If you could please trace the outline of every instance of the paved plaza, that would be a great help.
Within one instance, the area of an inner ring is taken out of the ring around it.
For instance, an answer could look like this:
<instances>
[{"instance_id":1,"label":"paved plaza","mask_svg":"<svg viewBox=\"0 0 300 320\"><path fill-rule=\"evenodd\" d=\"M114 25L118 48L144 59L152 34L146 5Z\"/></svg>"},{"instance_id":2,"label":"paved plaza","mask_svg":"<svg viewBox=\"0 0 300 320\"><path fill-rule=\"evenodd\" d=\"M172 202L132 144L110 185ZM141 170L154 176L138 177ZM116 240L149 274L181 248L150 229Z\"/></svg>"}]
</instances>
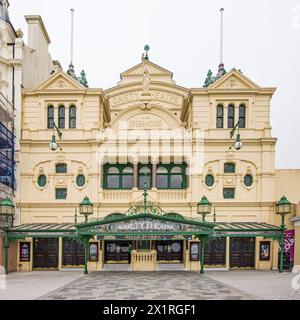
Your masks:
<instances>
[{"instance_id":1,"label":"paved plaza","mask_svg":"<svg viewBox=\"0 0 300 320\"><path fill-rule=\"evenodd\" d=\"M211 271L202 276L196 272L178 271L142 272L115 271L93 272L86 276L82 275L82 270L55 272L51 271L22 273L12 273L6 277L6 290L0 289L0 300L12 299L43 300L72 300L76 299L93 300L133 300L146 299L153 300L184 299L207 300L211 299L220 300L247 300L280 299L300 300L300 289L296 290L292 288L291 281L297 275L290 273L286 273L255 271Z\"/></svg>"}]
</instances>

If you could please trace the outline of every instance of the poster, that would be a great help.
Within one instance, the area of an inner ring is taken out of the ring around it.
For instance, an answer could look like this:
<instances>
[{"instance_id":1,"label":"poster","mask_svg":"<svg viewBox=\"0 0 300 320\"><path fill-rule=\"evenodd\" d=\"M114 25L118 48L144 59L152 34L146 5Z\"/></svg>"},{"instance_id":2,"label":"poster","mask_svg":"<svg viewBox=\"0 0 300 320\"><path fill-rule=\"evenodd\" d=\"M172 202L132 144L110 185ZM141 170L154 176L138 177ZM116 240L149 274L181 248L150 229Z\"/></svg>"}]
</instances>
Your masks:
<instances>
[{"instance_id":1,"label":"poster","mask_svg":"<svg viewBox=\"0 0 300 320\"><path fill-rule=\"evenodd\" d=\"M30 242L20 242L20 261L23 262L29 262L30 260Z\"/></svg>"},{"instance_id":2,"label":"poster","mask_svg":"<svg viewBox=\"0 0 300 320\"><path fill-rule=\"evenodd\" d=\"M270 259L270 241L261 241L260 244L260 261L269 261Z\"/></svg>"},{"instance_id":3,"label":"poster","mask_svg":"<svg viewBox=\"0 0 300 320\"><path fill-rule=\"evenodd\" d=\"M200 243L198 242L191 242L190 245L190 261L199 261L200 259Z\"/></svg>"}]
</instances>

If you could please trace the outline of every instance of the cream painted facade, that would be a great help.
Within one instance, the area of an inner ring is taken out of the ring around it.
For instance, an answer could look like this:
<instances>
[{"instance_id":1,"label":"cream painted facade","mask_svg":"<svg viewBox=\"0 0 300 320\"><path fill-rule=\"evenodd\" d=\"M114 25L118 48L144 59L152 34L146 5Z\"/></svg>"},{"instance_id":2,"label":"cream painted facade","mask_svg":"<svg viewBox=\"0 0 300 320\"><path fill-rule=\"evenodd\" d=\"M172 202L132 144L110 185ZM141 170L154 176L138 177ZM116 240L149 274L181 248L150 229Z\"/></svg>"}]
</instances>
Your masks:
<instances>
[{"instance_id":1,"label":"cream painted facade","mask_svg":"<svg viewBox=\"0 0 300 320\"><path fill-rule=\"evenodd\" d=\"M138 163L149 164L152 171L152 188L148 191L150 201L158 203L165 212L175 212L189 218L197 217L197 204L204 194L214 204L217 222L247 222L266 223L279 226L280 222L275 213L274 204L284 193L295 203L299 202L299 195L286 193L286 173L275 170L275 153L276 139L271 132L270 116L271 100L276 88L260 87L240 72L233 69L206 88L185 88L176 84L172 72L144 59L141 63L122 73L120 82L114 87L106 90L85 88L72 78L59 70L32 89L24 89L22 96L22 127L20 161L21 165L20 206L20 224L32 224L49 223L53 224L74 223L74 215L79 203L87 194L94 205L94 215L90 218L102 218L113 213L124 213L134 204L142 201L142 190L138 189ZM176 163L181 156L187 167L187 184L181 189L157 189L156 170L160 163ZM105 187L104 163L132 163L134 174L134 186L129 190L119 190L109 189ZM176 143L171 143L170 148L160 145L157 153L150 149L150 142L146 138L152 129L166 134L174 131L187 132L193 136L189 153L182 152ZM229 149L233 142L227 123L229 105L234 105L234 123L239 119L239 105L245 106L245 128L239 129L244 146L241 150ZM58 123L59 106L65 106L65 129L61 129L62 139L57 141L61 148L54 152L48 147L54 129L47 129L47 111L49 106L54 106L54 121ZM278 269L278 243L271 240L271 256L269 261L259 261L259 243L265 239L255 237L255 262L253 267L257 269ZM184 262L186 269L199 270L199 263L189 262L188 244L184 243ZM98 263L89 262L90 268L100 270L104 262L104 243L101 244ZM76 106L76 129L69 128L69 111L71 106ZM223 105L223 128L217 128L217 105ZM63 200L56 200L55 188L67 188L67 197ZM230 268L230 239L226 238L226 268ZM139 140L134 135L126 141L123 133L124 126L130 131L138 132ZM55 173L55 166L61 162L67 165L67 173ZM223 188L234 189L234 199L224 199ZM235 165L235 173L224 173L224 166L227 162ZM19 270L29 270L33 268L32 263L19 263ZM85 184L79 187L75 182L78 175L85 175ZM207 186L205 181L206 175L213 175L214 181L213 186ZM107 138L108 131L115 134L118 147ZM249 186L245 185L244 178L247 174L252 176L254 182ZM192 159L199 159L201 170L190 170L194 165ZM46 176L46 185L41 187L37 184L40 175ZM199 131L204 139L200 145L195 138ZM59 269L63 266L60 238ZM203 147L200 159L196 157L199 146ZM290 189L295 190L299 180L295 179ZM213 215L209 215L206 220L213 222ZM297 264L300 256L296 254Z\"/></svg>"}]
</instances>

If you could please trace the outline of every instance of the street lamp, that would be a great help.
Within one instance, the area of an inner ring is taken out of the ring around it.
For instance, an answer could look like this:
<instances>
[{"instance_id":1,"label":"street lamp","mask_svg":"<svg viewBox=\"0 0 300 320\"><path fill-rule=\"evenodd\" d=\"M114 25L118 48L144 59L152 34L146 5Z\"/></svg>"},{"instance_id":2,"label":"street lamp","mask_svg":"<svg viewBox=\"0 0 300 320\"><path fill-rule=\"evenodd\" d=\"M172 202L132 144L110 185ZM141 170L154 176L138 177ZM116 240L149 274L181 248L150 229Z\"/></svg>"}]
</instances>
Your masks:
<instances>
[{"instance_id":1,"label":"street lamp","mask_svg":"<svg viewBox=\"0 0 300 320\"><path fill-rule=\"evenodd\" d=\"M280 259L279 272L282 273L283 271L283 264L284 246L285 238L284 240L285 221L285 216L290 213L291 213L292 209L292 203L284 196L282 196L280 200L277 202L276 203L276 214L280 215L281 217L281 227L280 225L283 234L282 235L280 239Z\"/></svg>"},{"instance_id":2,"label":"street lamp","mask_svg":"<svg viewBox=\"0 0 300 320\"><path fill-rule=\"evenodd\" d=\"M212 205L209 201L205 195L204 195L201 200L197 205L197 213L202 215L202 221L206 221L205 220L206 215L211 213L211 209Z\"/></svg>"},{"instance_id":3,"label":"street lamp","mask_svg":"<svg viewBox=\"0 0 300 320\"><path fill-rule=\"evenodd\" d=\"M8 247L9 249L8 233L9 227L13 225L13 217L15 213L15 206L12 201L11 199L7 198L0 202L0 218L4 217L4 223L5 223L3 227L4 237L5 258L5 274L8 274Z\"/></svg>"},{"instance_id":4,"label":"street lamp","mask_svg":"<svg viewBox=\"0 0 300 320\"><path fill-rule=\"evenodd\" d=\"M57 124L53 123L53 133L51 141L49 144L49 146L52 151L56 151L59 146L58 145L56 141L56 138L54 129L55 129L59 137L60 140L62 136L62 133L56 125ZM60 149L61 150L62 150L61 146Z\"/></svg>"},{"instance_id":5,"label":"street lamp","mask_svg":"<svg viewBox=\"0 0 300 320\"><path fill-rule=\"evenodd\" d=\"M79 213L85 216L85 222L88 222L88 216L93 214L93 203L89 200L90 199L86 196L83 200L79 205Z\"/></svg>"},{"instance_id":6,"label":"street lamp","mask_svg":"<svg viewBox=\"0 0 300 320\"><path fill-rule=\"evenodd\" d=\"M231 139L232 139L235 133L236 129L238 130L237 133L236 139L234 143L233 143L229 149L232 149L233 146L237 151L241 149L243 147L243 143L242 143L239 131L239 122L238 120L236 124L233 128L230 133L230 135Z\"/></svg>"}]
</instances>

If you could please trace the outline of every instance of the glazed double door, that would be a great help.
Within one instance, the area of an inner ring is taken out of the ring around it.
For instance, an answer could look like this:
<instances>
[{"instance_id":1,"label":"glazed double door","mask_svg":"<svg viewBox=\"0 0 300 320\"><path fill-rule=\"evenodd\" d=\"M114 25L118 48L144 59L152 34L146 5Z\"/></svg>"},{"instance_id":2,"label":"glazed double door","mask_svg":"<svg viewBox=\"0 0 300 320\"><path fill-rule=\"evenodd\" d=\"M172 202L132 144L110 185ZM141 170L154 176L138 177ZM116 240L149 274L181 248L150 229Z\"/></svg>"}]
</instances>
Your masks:
<instances>
[{"instance_id":1,"label":"glazed double door","mask_svg":"<svg viewBox=\"0 0 300 320\"><path fill-rule=\"evenodd\" d=\"M82 242L74 241L76 240L69 239L65 238L67 239L63 239L63 265L66 266L79 266L84 265L84 246Z\"/></svg>"},{"instance_id":2,"label":"glazed double door","mask_svg":"<svg viewBox=\"0 0 300 320\"><path fill-rule=\"evenodd\" d=\"M232 268L239 267L249 267L254 268L255 266L255 238L245 237L244 238L238 237L234 237L230 238L230 267Z\"/></svg>"},{"instance_id":3,"label":"glazed double door","mask_svg":"<svg viewBox=\"0 0 300 320\"><path fill-rule=\"evenodd\" d=\"M182 262L183 260L183 241L157 241L157 261L172 263L173 262Z\"/></svg>"},{"instance_id":4,"label":"glazed double door","mask_svg":"<svg viewBox=\"0 0 300 320\"><path fill-rule=\"evenodd\" d=\"M33 267L36 268L58 268L58 257L59 247L58 242L59 244L58 238L36 238L34 239L33 254Z\"/></svg>"},{"instance_id":5,"label":"glazed double door","mask_svg":"<svg viewBox=\"0 0 300 320\"><path fill-rule=\"evenodd\" d=\"M129 262L129 255L128 251L129 245L133 242L129 241L106 241L105 246L105 262L124 263Z\"/></svg>"},{"instance_id":6,"label":"glazed double door","mask_svg":"<svg viewBox=\"0 0 300 320\"><path fill-rule=\"evenodd\" d=\"M204 255L204 264L207 265L225 265L226 263L226 238L223 238L219 239L215 239L212 241L205 244Z\"/></svg>"}]
</instances>

